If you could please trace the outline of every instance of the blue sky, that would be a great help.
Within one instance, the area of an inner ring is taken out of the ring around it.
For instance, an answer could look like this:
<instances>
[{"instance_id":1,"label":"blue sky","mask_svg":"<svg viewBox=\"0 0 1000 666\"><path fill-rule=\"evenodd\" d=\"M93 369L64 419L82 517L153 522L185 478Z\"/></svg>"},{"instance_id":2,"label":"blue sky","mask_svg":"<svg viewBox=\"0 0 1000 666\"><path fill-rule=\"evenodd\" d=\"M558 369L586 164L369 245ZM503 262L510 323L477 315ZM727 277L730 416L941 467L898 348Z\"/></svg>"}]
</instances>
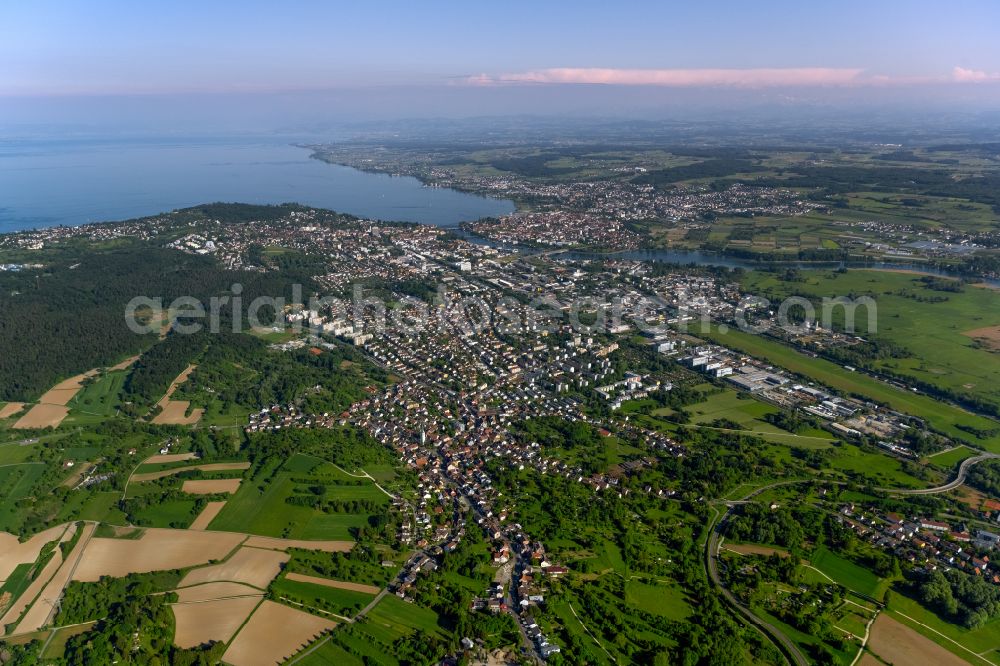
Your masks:
<instances>
[{"instance_id":1,"label":"blue sky","mask_svg":"<svg viewBox=\"0 0 1000 666\"><path fill-rule=\"evenodd\" d=\"M258 91L327 90L372 86L527 85L561 86L570 83L676 86L858 85L959 83L990 84L1000 76L1000 3L982 2L676 2L378 2L242 2L172 0L90 1L8 0L0 4L0 96ZM749 79L731 70L763 70Z\"/></svg>"}]
</instances>

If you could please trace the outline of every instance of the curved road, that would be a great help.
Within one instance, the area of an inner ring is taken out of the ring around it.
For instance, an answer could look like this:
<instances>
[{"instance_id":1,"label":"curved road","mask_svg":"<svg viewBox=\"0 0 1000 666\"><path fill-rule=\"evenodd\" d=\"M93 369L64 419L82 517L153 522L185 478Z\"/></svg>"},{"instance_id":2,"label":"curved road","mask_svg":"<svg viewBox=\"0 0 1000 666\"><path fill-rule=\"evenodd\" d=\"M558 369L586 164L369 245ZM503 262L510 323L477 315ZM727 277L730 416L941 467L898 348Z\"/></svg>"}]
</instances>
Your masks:
<instances>
[{"instance_id":1,"label":"curved road","mask_svg":"<svg viewBox=\"0 0 1000 666\"><path fill-rule=\"evenodd\" d=\"M948 483L937 487L922 489L890 489L878 488L880 490L894 494L907 495L926 495L937 494L950 491L964 484L968 473L968 469L974 465L985 460L1000 458L998 454L985 453L980 455L968 458L961 462L956 477Z\"/></svg>"},{"instance_id":2,"label":"curved road","mask_svg":"<svg viewBox=\"0 0 1000 666\"><path fill-rule=\"evenodd\" d=\"M710 580L720 591L728 603L742 616L754 626L770 637L783 652L788 661L799 666L808 666L809 662L799 648L777 627L758 616L723 585L718 573L717 560L722 529L727 521L734 506L745 503L755 496L767 490L782 486L813 482L825 482L820 479L798 479L773 483L756 489L739 499L726 502L727 510L716 522L706 542L706 567ZM922 489L900 489L880 488L876 490L901 495L928 495L944 493L963 485L967 477L969 468L982 461L1000 458L998 454L984 453L967 459L962 462L954 479L943 485ZM844 482L824 481L840 485Z\"/></svg>"}]
</instances>

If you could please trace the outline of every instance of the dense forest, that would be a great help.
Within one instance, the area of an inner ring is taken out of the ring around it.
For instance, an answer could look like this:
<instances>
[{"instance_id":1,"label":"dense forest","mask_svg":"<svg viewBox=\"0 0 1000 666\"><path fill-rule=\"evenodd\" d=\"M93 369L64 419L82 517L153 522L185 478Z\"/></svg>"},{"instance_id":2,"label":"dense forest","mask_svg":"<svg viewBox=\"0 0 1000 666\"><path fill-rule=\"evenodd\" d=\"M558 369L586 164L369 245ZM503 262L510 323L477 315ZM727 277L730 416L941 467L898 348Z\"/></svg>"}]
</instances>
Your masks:
<instances>
[{"instance_id":1,"label":"dense forest","mask_svg":"<svg viewBox=\"0 0 1000 666\"><path fill-rule=\"evenodd\" d=\"M309 287L312 281L304 275L223 270L213 259L140 244L130 248L105 251L87 250L78 256L63 258L35 271L0 274L0 349L6 350L0 357L0 400L32 401L60 380L93 368L113 364L150 347L158 339L155 333L140 335L129 329L125 318L126 305L137 295L163 299L164 307L179 296L191 296L205 303L212 296L226 294L235 283L243 284L244 303L260 295L290 295L290 285L297 281Z\"/></svg>"}]
</instances>

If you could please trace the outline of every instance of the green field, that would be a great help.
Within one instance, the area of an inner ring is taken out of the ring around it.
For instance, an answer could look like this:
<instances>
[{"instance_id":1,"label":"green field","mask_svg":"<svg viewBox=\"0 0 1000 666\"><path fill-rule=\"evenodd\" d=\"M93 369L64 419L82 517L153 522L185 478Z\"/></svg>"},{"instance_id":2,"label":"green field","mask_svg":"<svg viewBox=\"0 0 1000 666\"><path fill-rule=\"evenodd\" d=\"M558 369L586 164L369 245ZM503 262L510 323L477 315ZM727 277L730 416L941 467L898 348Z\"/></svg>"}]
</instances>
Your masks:
<instances>
[{"instance_id":1,"label":"green field","mask_svg":"<svg viewBox=\"0 0 1000 666\"><path fill-rule=\"evenodd\" d=\"M647 583L633 580L626 583L625 603L652 614L661 616L676 621L682 621L691 614L691 608L682 590L678 587L673 585L669 586Z\"/></svg>"},{"instance_id":2,"label":"green field","mask_svg":"<svg viewBox=\"0 0 1000 666\"><path fill-rule=\"evenodd\" d=\"M980 348L968 332L1000 325L1000 292L965 285L960 292L945 292L931 288L916 275L884 271L852 270L845 272L811 271L803 275L802 281L783 282L770 273L749 273L744 285L749 292L782 298L793 294L815 299L847 295L872 297L877 304L877 337L894 342L906 348L912 355L907 358L890 358L877 361L876 367L983 400L1000 407L1000 356L986 348ZM869 335L867 312L859 308L856 324L859 335ZM834 324L840 323L835 315Z\"/></svg>"},{"instance_id":3,"label":"green field","mask_svg":"<svg viewBox=\"0 0 1000 666\"><path fill-rule=\"evenodd\" d=\"M366 662L347 651L332 641L321 639L325 641L319 648L312 652L307 656L296 662L302 666L329 666L334 663L340 666L364 666Z\"/></svg>"},{"instance_id":4,"label":"green field","mask_svg":"<svg viewBox=\"0 0 1000 666\"><path fill-rule=\"evenodd\" d=\"M96 621L68 627L56 629L53 632L45 647L42 658L46 660L50 660L57 659L63 656L68 640L73 637L91 630L95 626Z\"/></svg>"},{"instance_id":5,"label":"green field","mask_svg":"<svg viewBox=\"0 0 1000 666\"><path fill-rule=\"evenodd\" d=\"M373 599L374 595L356 591L334 588L311 583L289 580L285 577L281 576L271 584L271 590L277 597L285 597L302 604L344 616L352 616L362 609Z\"/></svg>"},{"instance_id":6,"label":"green field","mask_svg":"<svg viewBox=\"0 0 1000 666\"><path fill-rule=\"evenodd\" d=\"M24 463L0 467L0 521L0 530L9 531L15 531L20 523L16 519L20 510L17 505L18 501L25 498L30 491L34 483L45 473L46 465L39 463Z\"/></svg>"},{"instance_id":7,"label":"green field","mask_svg":"<svg viewBox=\"0 0 1000 666\"><path fill-rule=\"evenodd\" d=\"M67 404L70 408L87 414L108 417L116 413L120 404L120 397L123 385L128 375L128 371L117 371L103 374L84 386L82 390Z\"/></svg>"},{"instance_id":8,"label":"green field","mask_svg":"<svg viewBox=\"0 0 1000 666\"><path fill-rule=\"evenodd\" d=\"M392 636L394 641L397 638L409 635L416 631L421 631L432 635L441 633L437 614L430 610L402 600L397 597L390 595L385 597L369 612L361 626L367 631L377 632L384 636Z\"/></svg>"},{"instance_id":9,"label":"green field","mask_svg":"<svg viewBox=\"0 0 1000 666\"><path fill-rule=\"evenodd\" d=\"M820 546L809 555L810 564L827 576L848 589L865 595L879 598L881 586L879 577L870 571Z\"/></svg>"},{"instance_id":10,"label":"green field","mask_svg":"<svg viewBox=\"0 0 1000 666\"><path fill-rule=\"evenodd\" d=\"M241 532L278 537L323 540L352 540L353 530L368 525L368 514L326 513L304 506L290 504L285 500L300 493L310 485L323 485L326 498L345 500L363 499L388 504L388 498L370 482L359 485L346 485L357 480L343 474L330 464L317 464L309 456L295 455L286 461L276 460L259 470L254 478L246 480L211 524L212 529Z\"/></svg>"},{"instance_id":11,"label":"green field","mask_svg":"<svg viewBox=\"0 0 1000 666\"><path fill-rule=\"evenodd\" d=\"M21 463L26 461L38 448L33 445L21 445L14 443L10 443L0 445L0 466Z\"/></svg>"},{"instance_id":12,"label":"green field","mask_svg":"<svg viewBox=\"0 0 1000 666\"><path fill-rule=\"evenodd\" d=\"M194 499L178 499L165 501L150 505L135 512L136 523L143 526L185 528L194 520L197 514L194 510L196 504Z\"/></svg>"}]
</instances>

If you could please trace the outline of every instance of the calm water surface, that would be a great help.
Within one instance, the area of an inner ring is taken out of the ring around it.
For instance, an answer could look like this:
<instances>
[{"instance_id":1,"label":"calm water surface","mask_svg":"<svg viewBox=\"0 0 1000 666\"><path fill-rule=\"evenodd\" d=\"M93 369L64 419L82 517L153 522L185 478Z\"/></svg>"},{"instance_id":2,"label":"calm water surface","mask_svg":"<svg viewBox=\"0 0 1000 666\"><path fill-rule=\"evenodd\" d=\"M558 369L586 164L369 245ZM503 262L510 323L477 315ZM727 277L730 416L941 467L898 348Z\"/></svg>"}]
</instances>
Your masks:
<instances>
[{"instance_id":1,"label":"calm water surface","mask_svg":"<svg viewBox=\"0 0 1000 666\"><path fill-rule=\"evenodd\" d=\"M128 219L214 201L257 203L296 202L371 218L453 226L464 220L509 213L515 209L511 202L481 197L446 189L425 187L415 179L367 173L310 159L310 151L279 140L154 140L88 141L58 140L0 141L0 232L101 221Z\"/></svg>"}]
</instances>

